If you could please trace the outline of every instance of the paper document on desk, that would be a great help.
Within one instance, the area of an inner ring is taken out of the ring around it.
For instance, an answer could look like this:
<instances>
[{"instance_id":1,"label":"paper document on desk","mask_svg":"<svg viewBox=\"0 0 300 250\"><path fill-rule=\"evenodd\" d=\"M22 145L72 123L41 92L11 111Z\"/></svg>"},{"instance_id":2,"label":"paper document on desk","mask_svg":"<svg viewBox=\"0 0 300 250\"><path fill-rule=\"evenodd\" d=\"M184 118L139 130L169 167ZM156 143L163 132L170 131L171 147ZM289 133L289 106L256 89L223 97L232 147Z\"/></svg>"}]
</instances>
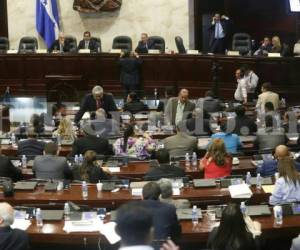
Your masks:
<instances>
[{"instance_id":1,"label":"paper document on desk","mask_svg":"<svg viewBox=\"0 0 300 250\"><path fill-rule=\"evenodd\" d=\"M106 237L110 244L114 244L120 241L121 239L119 235L117 234L115 230L116 224L115 222L108 222L110 223L102 224L102 225L100 229L100 233Z\"/></svg>"},{"instance_id":2,"label":"paper document on desk","mask_svg":"<svg viewBox=\"0 0 300 250\"><path fill-rule=\"evenodd\" d=\"M262 185L262 188L265 193L273 193L275 186L276 185Z\"/></svg>"},{"instance_id":3,"label":"paper document on desk","mask_svg":"<svg viewBox=\"0 0 300 250\"><path fill-rule=\"evenodd\" d=\"M119 173L121 171L120 167L108 167L108 170L112 173Z\"/></svg>"},{"instance_id":4,"label":"paper document on desk","mask_svg":"<svg viewBox=\"0 0 300 250\"><path fill-rule=\"evenodd\" d=\"M66 221L64 226L63 230L68 233L75 232L93 232L100 231L100 229L103 224L102 220L101 222L98 218L96 219L90 220L72 221Z\"/></svg>"},{"instance_id":5,"label":"paper document on desk","mask_svg":"<svg viewBox=\"0 0 300 250\"><path fill-rule=\"evenodd\" d=\"M252 192L247 184L239 184L237 185L233 185L229 186L229 191L232 198L250 198L252 196Z\"/></svg>"},{"instance_id":6,"label":"paper document on desk","mask_svg":"<svg viewBox=\"0 0 300 250\"><path fill-rule=\"evenodd\" d=\"M15 219L13 224L11 226L12 229L18 229L26 231L31 224L31 221L30 220L20 219Z\"/></svg>"}]
</instances>

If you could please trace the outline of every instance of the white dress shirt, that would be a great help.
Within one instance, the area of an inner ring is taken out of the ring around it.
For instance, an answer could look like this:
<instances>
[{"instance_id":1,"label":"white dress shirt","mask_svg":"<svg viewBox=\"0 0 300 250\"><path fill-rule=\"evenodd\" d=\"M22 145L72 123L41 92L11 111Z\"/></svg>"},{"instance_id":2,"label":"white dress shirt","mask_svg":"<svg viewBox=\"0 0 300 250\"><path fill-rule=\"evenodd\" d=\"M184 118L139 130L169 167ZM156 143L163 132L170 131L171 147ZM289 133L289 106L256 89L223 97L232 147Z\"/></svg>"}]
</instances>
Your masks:
<instances>
[{"instance_id":1,"label":"white dress shirt","mask_svg":"<svg viewBox=\"0 0 300 250\"><path fill-rule=\"evenodd\" d=\"M221 39L225 37L224 29L223 28L221 24L221 22L216 22L215 25L215 39Z\"/></svg>"},{"instance_id":2,"label":"white dress shirt","mask_svg":"<svg viewBox=\"0 0 300 250\"><path fill-rule=\"evenodd\" d=\"M89 41L85 41L85 49L89 49Z\"/></svg>"},{"instance_id":3,"label":"white dress shirt","mask_svg":"<svg viewBox=\"0 0 300 250\"><path fill-rule=\"evenodd\" d=\"M248 93L254 93L256 89L259 79L257 75L252 71L250 71L250 73L246 76L243 78L245 79L248 91Z\"/></svg>"},{"instance_id":4,"label":"white dress shirt","mask_svg":"<svg viewBox=\"0 0 300 250\"><path fill-rule=\"evenodd\" d=\"M244 102L245 99L247 99L247 87L246 82L244 78L237 80L238 84L237 88L234 95L235 100L239 101Z\"/></svg>"},{"instance_id":5,"label":"white dress shirt","mask_svg":"<svg viewBox=\"0 0 300 250\"><path fill-rule=\"evenodd\" d=\"M176 112L175 122L176 126L181 120L182 122L184 110L185 104L180 102L178 99L178 102Z\"/></svg>"},{"instance_id":6,"label":"white dress shirt","mask_svg":"<svg viewBox=\"0 0 300 250\"><path fill-rule=\"evenodd\" d=\"M119 250L153 250L155 249L149 246L143 245L137 245L139 246L135 246L123 247L119 248Z\"/></svg>"}]
</instances>

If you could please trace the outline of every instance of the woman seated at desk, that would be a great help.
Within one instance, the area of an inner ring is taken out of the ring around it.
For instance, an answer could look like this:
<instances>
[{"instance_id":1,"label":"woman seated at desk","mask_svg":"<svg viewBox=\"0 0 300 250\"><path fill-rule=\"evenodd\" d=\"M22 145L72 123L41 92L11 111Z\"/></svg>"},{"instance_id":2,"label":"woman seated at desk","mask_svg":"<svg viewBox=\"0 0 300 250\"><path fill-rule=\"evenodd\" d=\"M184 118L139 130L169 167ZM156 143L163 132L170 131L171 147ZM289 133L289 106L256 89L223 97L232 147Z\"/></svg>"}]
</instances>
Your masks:
<instances>
[{"instance_id":1,"label":"woman seated at desk","mask_svg":"<svg viewBox=\"0 0 300 250\"><path fill-rule=\"evenodd\" d=\"M71 120L68 119L64 117L64 118L61 119L59 124L58 129L53 132L53 136L56 137L60 136L61 140L74 141L76 138L76 134L74 130L73 131L73 126Z\"/></svg>"},{"instance_id":2,"label":"woman seated at desk","mask_svg":"<svg viewBox=\"0 0 300 250\"><path fill-rule=\"evenodd\" d=\"M99 180L105 180L110 179L110 175L103 170L98 164L96 158L96 152L91 150L89 150L85 152L84 157L84 161L81 165L77 165L73 168L72 173L73 171L73 178L74 180L85 181L89 183L98 183Z\"/></svg>"},{"instance_id":3,"label":"woman seated at desk","mask_svg":"<svg viewBox=\"0 0 300 250\"><path fill-rule=\"evenodd\" d=\"M133 125L129 125L125 130L124 133L124 137L122 138L117 139L113 145L113 149L116 155L127 155L130 157L141 159L145 159L150 157L152 152L156 148L154 140L146 133L144 133L142 137L141 135L140 137L135 134L134 127Z\"/></svg>"},{"instance_id":4,"label":"woman seated at desk","mask_svg":"<svg viewBox=\"0 0 300 250\"><path fill-rule=\"evenodd\" d=\"M278 166L279 174L280 178L276 181L274 189L269 199L269 203L272 205L281 204L289 202L299 202L300 200L300 176L298 172L295 167L294 160L290 157L286 157L284 158L279 160L278 162Z\"/></svg>"},{"instance_id":5,"label":"woman seated at desk","mask_svg":"<svg viewBox=\"0 0 300 250\"><path fill-rule=\"evenodd\" d=\"M205 179L214 178L219 178L223 177L228 176L231 174L232 164L232 158L226 151L225 145L223 140L221 139L214 139L208 147L207 153L206 154L202 160L201 158L200 165L200 170L205 172L204 173L204 177Z\"/></svg>"}]
</instances>

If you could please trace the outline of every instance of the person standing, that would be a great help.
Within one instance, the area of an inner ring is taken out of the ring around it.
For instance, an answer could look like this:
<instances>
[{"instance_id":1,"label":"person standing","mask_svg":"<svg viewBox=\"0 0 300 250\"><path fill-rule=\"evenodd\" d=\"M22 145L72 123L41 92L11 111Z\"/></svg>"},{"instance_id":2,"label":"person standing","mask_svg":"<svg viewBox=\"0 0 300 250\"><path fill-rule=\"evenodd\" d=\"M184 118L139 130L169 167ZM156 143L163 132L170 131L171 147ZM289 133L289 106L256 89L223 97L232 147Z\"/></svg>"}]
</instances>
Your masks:
<instances>
[{"instance_id":1,"label":"person standing","mask_svg":"<svg viewBox=\"0 0 300 250\"><path fill-rule=\"evenodd\" d=\"M76 124L78 124L85 112L91 112L91 119L95 119L95 111L99 109L101 109L105 110L107 116L110 117L109 111L110 112L117 111L117 108L114 100L112 94L104 93L104 91L102 87L98 85L92 89L92 93L85 96L81 103L80 108L80 109L76 115L74 120Z\"/></svg>"},{"instance_id":2,"label":"person standing","mask_svg":"<svg viewBox=\"0 0 300 250\"><path fill-rule=\"evenodd\" d=\"M218 13L217 13L213 16L211 25L209 31L211 32L210 45L210 52L212 53L219 54L223 54L225 53L226 45L226 36L228 32L229 21L229 17L222 15L222 16Z\"/></svg>"},{"instance_id":3,"label":"person standing","mask_svg":"<svg viewBox=\"0 0 300 250\"><path fill-rule=\"evenodd\" d=\"M140 73L140 66L142 62L137 53L124 52L126 53L121 53L120 60L119 58L120 74L120 81L124 89L124 98L126 98L130 92L134 92L139 93Z\"/></svg>"},{"instance_id":4,"label":"person standing","mask_svg":"<svg viewBox=\"0 0 300 250\"><path fill-rule=\"evenodd\" d=\"M248 100L248 98L247 100L248 95L247 91L248 92L245 78L244 77L244 70L242 69L237 69L235 75L237 82L237 88L234 94L234 96L235 100L242 103L242 104L246 104Z\"/></svg>"}]
</instances>

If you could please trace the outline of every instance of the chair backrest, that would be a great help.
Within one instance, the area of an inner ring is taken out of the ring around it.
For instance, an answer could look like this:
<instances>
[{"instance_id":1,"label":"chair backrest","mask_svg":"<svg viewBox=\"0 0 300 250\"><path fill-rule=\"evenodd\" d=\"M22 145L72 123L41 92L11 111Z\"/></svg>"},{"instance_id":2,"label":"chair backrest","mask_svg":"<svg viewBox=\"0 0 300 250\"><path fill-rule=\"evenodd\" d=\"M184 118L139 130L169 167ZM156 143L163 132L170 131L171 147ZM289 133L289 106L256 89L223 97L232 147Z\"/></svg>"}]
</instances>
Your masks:
<instances>
[{"instance_id":1,"label":"chair backrest","mask_svg":"<svg viewBox=\"0 0 300 250\"><path fill-rule=\"evenodd\" d=\"M115 49L120 49L124 51L132 51L132 39L130 37L126 36L118 36L114 38L112 48Z\"/></svg>"},{"instance_id":2,"label":"chair backrest","mask_svg":"<svg viewBox=\"0 0 300 250\"><path fill-rule=\"evenodd\" d=\"M239 51L241 55L243 55L248 54L251 50L251 38L249 34L245 33L237 33L233 35L232 45L232 49L235 51Z\"/></svg>"},{"instance_id":3,"label":"chair backrest","mask_svg":"<svg viewBox=\"0 0 300 250\"><path fill-rule=\"evenodd\" d=\"M4 52L8 50L9 50L9 41L7 37L0 37L0 51L4 51Z\"/></svg>"},{"instance_id":4,"label":"chair backrest","mask_svg":"<svg viewBox=\"0 0 300 250\"><path fill-rule=\"evenodd\" d=\"M291 49L289 45L285 43L283 43L282 47L281 56L286 57L284 56L289 56L293 53L291 53Z\"/></svg>"},{"instance_id":5,"label":"chair backrest","mask_svg":"<svg viewBox=\"0 0 300 250\"><path fill-rule=\"evenodd\" d=\"M71 36L65 36L65 41L67 45L68 43L70 50L70 52L76 52L77 50L77 41L75 37Z\"/></svg>"},{"instance_id":6,"label":"chair backrest","mask_svg":"<svg viewBox=\"0 0 300 250\"><path fill-rule=\"evenodd\" d=\"M186 51L183 41L182 37L178 36L176 36L175 39L176 46L179 54L185 54L186 52Z\"/></svg>"},{"instance_id":7,"label":"chair backrest","mask_svg":"<svg viewBox=\"0 0 300 250\"><path fill-rule=\"evenodd\" d=\"M38 43L37 38L33 37L24 37L20 39L19 46L19 52L34 52L37 48L38 50Z\"/></svg>"},{"instance_id":8,"label":"chair backrest","mask_svg":"<svg viewBox=\"0 0 300 250\"><path fill-rule=\"evenodd\" d=\"M163 38L159 36L153 36L149 37L149 40L153 41L154 45L154 49L160 50L161 53L164 53L165 51L165 42L164 38Z\"/></svg>"},{"instance_id":9,"label":"chair backrest","mask_svg":"<svg viewBox=\"0 0 300 250\"><path fill-rule=\"evenodd\" d=\"M94 40L96 43L98 48L99 48L98 52L102 52L102 43L100 38L96 37L91 37L91 40Z\"/></svg>"}]
</instances>

